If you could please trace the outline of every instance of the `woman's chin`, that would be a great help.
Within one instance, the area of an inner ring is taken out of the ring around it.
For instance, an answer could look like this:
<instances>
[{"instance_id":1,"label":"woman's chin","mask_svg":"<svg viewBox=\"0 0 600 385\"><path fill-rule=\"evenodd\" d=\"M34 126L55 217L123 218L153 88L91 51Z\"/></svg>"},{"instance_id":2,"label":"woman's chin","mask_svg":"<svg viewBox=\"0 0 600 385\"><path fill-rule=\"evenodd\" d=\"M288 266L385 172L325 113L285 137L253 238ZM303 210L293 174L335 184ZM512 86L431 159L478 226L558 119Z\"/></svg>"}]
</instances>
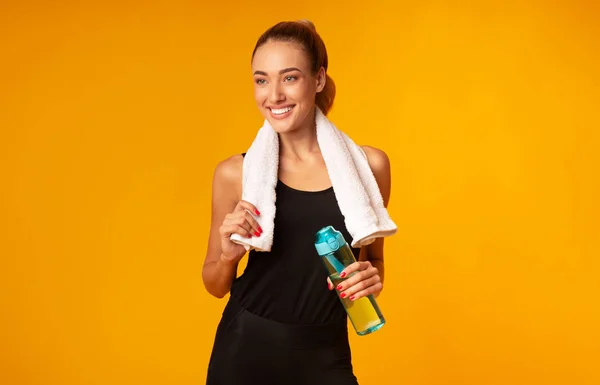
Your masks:
<instances>
[{"instance_id":1,"label":"woman's chin","mask_svg":"<svg viewBox=\"0 0 600 385\"><path fill-rule=\"evenodd\" d=\"M283 134L291 132L304 125L301 121L303 121L302 116L301 111L293 111L297 108L292 109L292 113L284 118L276 117L278 118L273 117L270 112L267 112L266 120L267 120L275 132L279 134Z\"/></svg>"},{"instance_id":2,"label":"woman's chin","mask_svg":"<svg viewBox=\"0 0 600 385\"><path fill-rule=\"evenodd\" d=\"M281 134L289 132L294 130L295 126L292 119L280 120L269 119L267 116L267 119L273 130L279 134Z\"/></svg>"}]
</instances>

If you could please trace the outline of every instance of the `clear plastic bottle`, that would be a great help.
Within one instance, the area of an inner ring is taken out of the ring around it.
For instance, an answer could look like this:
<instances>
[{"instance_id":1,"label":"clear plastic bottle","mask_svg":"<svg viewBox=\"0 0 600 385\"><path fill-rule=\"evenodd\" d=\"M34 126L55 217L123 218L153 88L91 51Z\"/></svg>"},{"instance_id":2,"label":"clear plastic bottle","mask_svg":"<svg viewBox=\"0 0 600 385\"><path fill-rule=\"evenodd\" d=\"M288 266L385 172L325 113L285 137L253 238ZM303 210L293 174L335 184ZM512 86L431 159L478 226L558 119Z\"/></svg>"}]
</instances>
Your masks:
<instances>
[{"instance_id":1,"label":"clear plastic bottle","mask_svg":"<svg viewBox=\"0 0 600 385\"><path fill-rule=\"evenodd\" d=\"M325 267L334 286L335 287L355 274L355 273L343 278L340 277L340 273L349 265L357 261L350 247L341 233L331 226L327 226L318 231L315 236L315 247ZM339 297L340 292L335 290L346 311L357 334L362 336L378 330L385 324L385 320L379 308L375 299L372 295L362 297L354 301L344 298Z\"/></svg>"}]
</instances>

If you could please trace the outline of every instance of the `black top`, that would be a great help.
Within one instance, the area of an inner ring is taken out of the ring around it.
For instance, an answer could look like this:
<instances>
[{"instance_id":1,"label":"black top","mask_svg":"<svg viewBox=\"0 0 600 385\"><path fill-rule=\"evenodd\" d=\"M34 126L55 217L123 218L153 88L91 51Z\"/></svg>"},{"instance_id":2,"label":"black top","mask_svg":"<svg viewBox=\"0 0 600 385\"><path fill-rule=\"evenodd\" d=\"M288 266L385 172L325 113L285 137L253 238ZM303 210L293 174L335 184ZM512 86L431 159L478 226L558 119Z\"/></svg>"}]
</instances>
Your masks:
<instances>
[{"instance_id":1,"label":"black top","mask_svg":"<svg viewBox=\"0 0 600 385\"><path fill-rule=\"evenodd\" d=\"M347 315L335 292L327 290L327 273L314 246L315 232L326 226L331 225L343 234L349 245L352 240L344 224L344 218L338 206L332 187L323 191L311 192L293 189L278 180L276 188L276 212L273 244L270 252L250 251L247 266L243 274L234 280L231 290L231 296L237 299L242 306L251 313L279 322L299 324L319 324L343 320ZM353 251L357 258L360 250L356 247Z\"/></svg>"}]
</instances>

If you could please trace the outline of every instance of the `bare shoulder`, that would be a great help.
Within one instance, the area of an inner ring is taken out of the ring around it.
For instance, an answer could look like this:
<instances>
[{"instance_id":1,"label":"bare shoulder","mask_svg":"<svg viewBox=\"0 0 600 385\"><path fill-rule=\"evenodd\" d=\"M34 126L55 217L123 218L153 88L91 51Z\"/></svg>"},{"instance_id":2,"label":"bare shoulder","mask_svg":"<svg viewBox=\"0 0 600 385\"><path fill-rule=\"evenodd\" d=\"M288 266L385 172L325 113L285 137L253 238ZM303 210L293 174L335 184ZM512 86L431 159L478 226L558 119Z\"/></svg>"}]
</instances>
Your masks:
<instances>
[{"instance_id":1,"label":"bare shoulder","mask_svg":"<svg viewBox=\"0 0 600 385\"><path fill-rule=\"evenodd\" d=\"M218 163L215 169L215 175L226 180L233 181L241 178L242 174L243 161L243 157L241 154L237 154L223 160Z\"/></svg>"},{"instance_id":2,"label":"bare shoulder","mask_svg":"<svg viewBox=\"0 0 600 385\"><path fill-rule=\"evenodd\" d=\"M389 157L387 155L383 150L370 146L361 146L367 157L368 162L379 187L385 206L388 204L391 192L391 170Z\"/></svg>"},{"instance_id":3,"label":"bare shoulder","mask_svg":"<svg viewBox=\"0 0 600 385\"><path fill-rule=\"evenodd\" d=\"M375 174L388 173L390 168L390 162L389 158L386 153L382 150L378 148L370 146L361 146L367 157L368 162L371 168Z\"/></svg>"},{"instance_id":4,"label":"bare shoulder","mask_svg":"<svg viewBox=\"0 0 600 385\"><path fill-rule=\"evenodd\" d=\"M232 190L241 194L242 177L243 169L243 155L237 154L219 162L215 168L213 183L217 189L226 189L232 191Z\"/></svg>"}]
</instances>

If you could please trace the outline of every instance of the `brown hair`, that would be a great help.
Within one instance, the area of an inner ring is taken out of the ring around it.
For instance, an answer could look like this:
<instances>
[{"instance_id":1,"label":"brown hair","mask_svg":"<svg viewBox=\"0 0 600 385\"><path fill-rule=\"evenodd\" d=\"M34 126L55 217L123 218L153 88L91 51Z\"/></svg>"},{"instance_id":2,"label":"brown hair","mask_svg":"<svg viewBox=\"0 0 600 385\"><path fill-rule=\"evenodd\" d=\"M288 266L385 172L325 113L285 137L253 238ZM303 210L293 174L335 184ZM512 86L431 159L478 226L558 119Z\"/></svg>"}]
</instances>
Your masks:
<instances>
[{"instance_id":1,"label":"brown hair","mask_svg":"<svg viewBox=\"0 0 600 385\"><path fill-rule=\"evenodd\" d=\"M322 66L327 73L328 63L328 57L325 45L312 22L308 20L301 20L299 21L293 21L281 22L273 26L263 33L258 40L252 54L253 59L258 48L269 41L295 42L301 45L306 52L311 62L313 74L317 73ZM326 115L331 110L335 98L336 90L335 84L330 76L326 73L326 80L325 85L322 91L317 93L315 103L322 111Z\"/></svg>"}]
</instances>

